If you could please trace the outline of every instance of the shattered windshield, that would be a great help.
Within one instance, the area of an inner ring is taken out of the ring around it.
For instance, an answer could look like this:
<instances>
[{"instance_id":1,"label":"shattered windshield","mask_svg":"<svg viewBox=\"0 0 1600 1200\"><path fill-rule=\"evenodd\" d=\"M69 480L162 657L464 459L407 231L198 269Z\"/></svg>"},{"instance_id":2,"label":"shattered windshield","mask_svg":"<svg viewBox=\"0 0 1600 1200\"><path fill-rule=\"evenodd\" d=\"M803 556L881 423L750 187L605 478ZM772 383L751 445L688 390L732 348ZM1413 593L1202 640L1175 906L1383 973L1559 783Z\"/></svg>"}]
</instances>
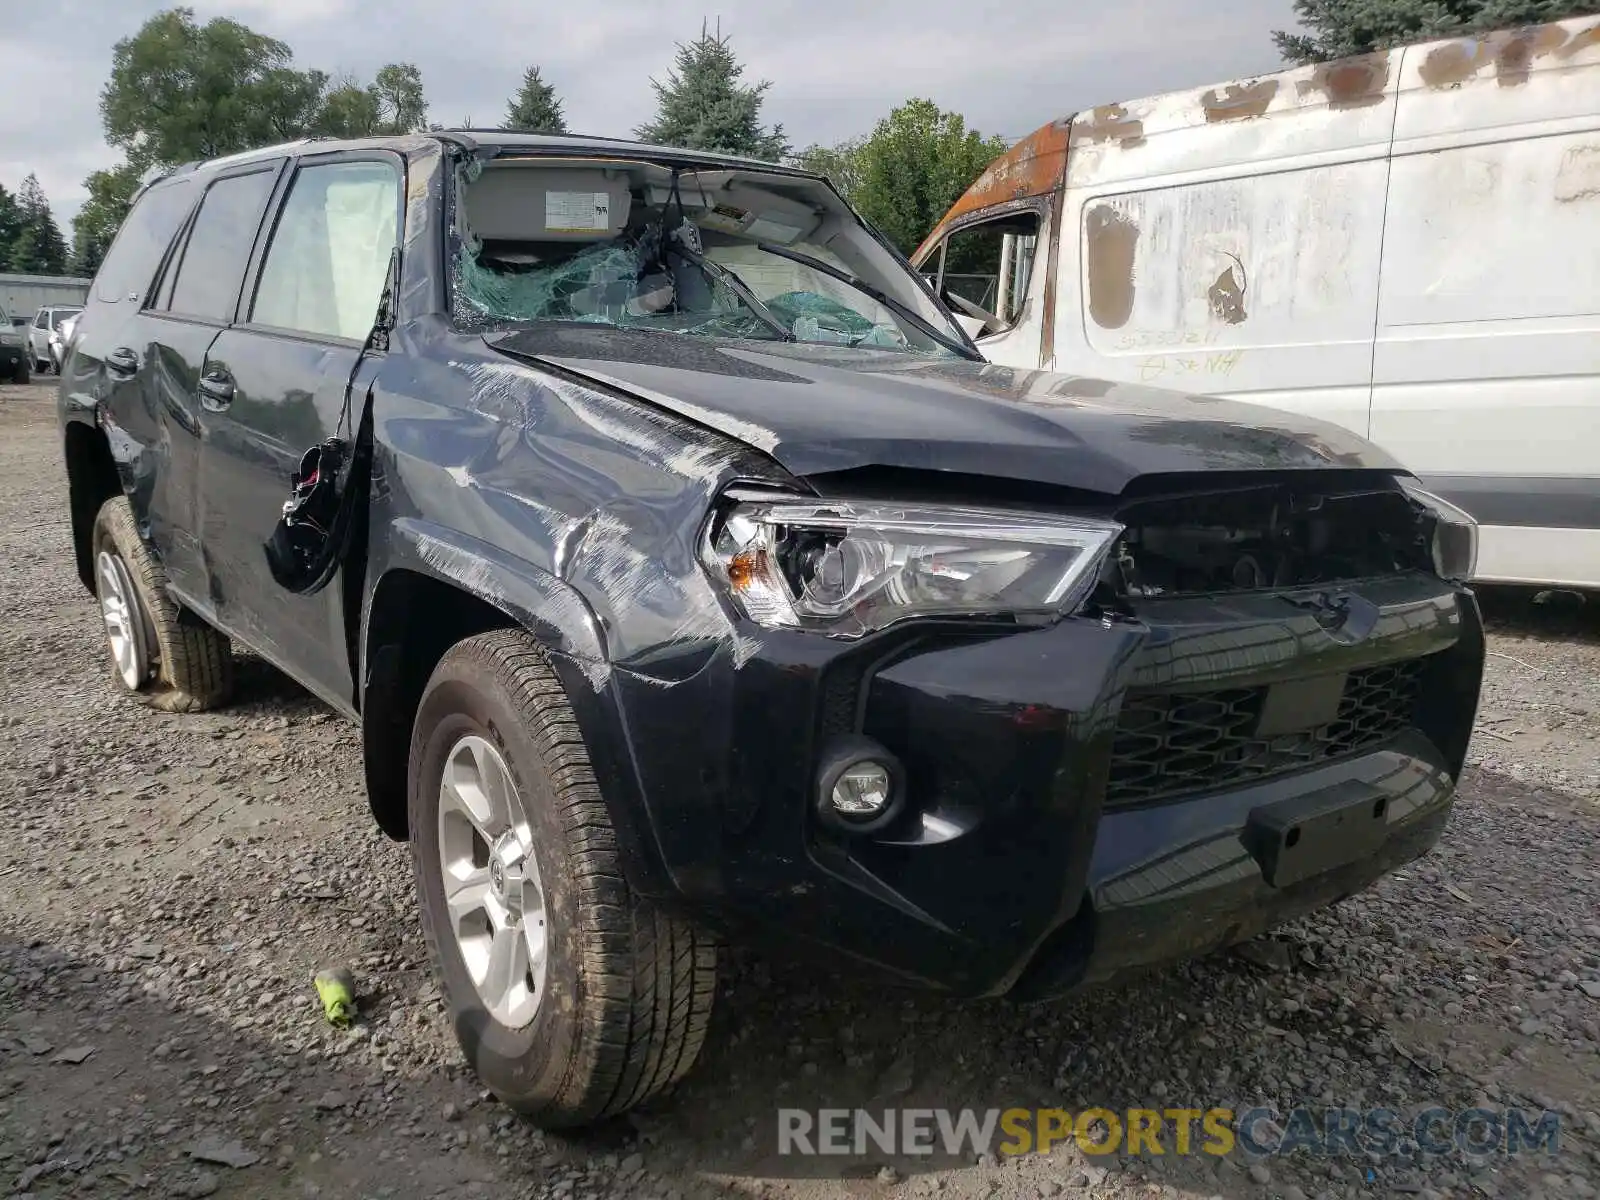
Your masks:
<instances>
[{"instance_id":1,"label":"shattered windshield","mask_svg":"<svg viewBox=\"0 0 1600 1200\"><path fill-rule=\"evenodd\" d=\"M941 356L963 352L959 334L904 267L879 245L827 188L814 181L731 171L677 173L652 163L542 164L525 160L491 167L464 181L452 275L456 320L474 327L550 321L590 323L691 335L870 347Z\"/></svg>"}]
</instances>

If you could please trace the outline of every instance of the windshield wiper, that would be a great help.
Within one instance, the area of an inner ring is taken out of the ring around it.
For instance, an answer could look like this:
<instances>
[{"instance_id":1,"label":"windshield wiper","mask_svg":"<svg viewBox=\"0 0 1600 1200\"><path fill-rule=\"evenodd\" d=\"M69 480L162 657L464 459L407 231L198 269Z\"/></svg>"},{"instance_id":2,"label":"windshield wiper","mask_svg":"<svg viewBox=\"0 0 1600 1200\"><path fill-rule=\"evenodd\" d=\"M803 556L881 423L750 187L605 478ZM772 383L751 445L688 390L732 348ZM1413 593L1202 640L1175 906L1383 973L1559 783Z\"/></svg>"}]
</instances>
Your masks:
<instances>
[{"instance_id":1,"label":"windshield wiper","mask_svg":"<svg viewBox=\"0 0 1600 1200\"><path fill-rule=\"evenodd\" d=\"M942 346L963 357L975 361L986 361L980 354L945 334L914 310L872 285L820 259L770 243L757 243L758 249L818 270L856 289L915 325L924 333Z\"/></svg>"},{"instance_id":2,"label":"windshield wiper","mask_svg":"<svg viewBox=\"0 0 1600 1200\"><path fill-rule=\"evenodd\" d=\"M672 245L667 252L681 255L723 283L739 297L763 323L767 325L783 340L793 342L798 340L793 331L774 315L744 282L732 271L697 252L681 245Z\"/></svg>"}]
</instances>

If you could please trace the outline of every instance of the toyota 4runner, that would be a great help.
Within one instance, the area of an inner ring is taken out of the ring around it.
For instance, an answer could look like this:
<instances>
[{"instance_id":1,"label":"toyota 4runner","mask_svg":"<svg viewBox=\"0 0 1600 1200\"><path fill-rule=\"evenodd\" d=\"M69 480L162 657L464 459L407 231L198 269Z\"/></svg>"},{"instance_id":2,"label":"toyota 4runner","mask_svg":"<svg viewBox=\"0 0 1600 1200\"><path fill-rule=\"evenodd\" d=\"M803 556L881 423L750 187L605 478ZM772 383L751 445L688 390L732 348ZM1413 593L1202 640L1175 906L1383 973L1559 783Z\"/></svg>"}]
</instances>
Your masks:
<instances>
[{"instance_id":1,"label":"toyota 4runner","mask_svg":"<svg viewBox=\"0 0 1600 1200\"><path fill-rule=\"evenodd\" d=\"M1052 997L1139 966L1218 948L1357 891L1430 848L1446 824L1474 717L1485 649L1471 592L1474 525L1357 436L1280 411L988 364L918 275L820 177L768 164L621 142L464 131L359 142L302 142L184 168L145 186L101 269L62 375L60 403L77 574L101 606L114 685L163 711L205 710L228 699L233 641L268 659L361 727L369 805L383 831L411 842L424 927L466 1057L501 1099L549 1126L582 1124L636 1105L689 1070L707 1030L720 934L807 946L955 996Z\"/></svg>"}]
</instances>

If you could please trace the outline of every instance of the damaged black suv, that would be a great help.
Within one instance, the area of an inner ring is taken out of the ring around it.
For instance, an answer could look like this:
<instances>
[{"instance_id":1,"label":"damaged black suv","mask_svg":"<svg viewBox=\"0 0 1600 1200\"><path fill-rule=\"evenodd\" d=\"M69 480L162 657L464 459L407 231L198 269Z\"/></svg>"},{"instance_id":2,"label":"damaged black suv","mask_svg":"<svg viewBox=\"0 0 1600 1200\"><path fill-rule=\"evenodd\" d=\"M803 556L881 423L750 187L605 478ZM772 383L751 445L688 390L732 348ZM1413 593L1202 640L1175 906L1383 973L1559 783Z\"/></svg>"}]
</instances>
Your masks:
<instances>
[{"instance_id":1,"label":"damaged black suv","mask_svg":"<svg viewBox=\"0 0 1600 1200\"><path fill-rule=\"evenodd\" d=\"M1356 436L1279 411L988 364L926 283L819 177L767 164L613 141L442 132L385 141L299 143L181 169L145 185L104 264L66 360L60 400L77 574L99 601L117 686L166 711L197 711L226 701L236 640L361 724L370 807L385 832L411 841L425 930L466 1056L503 1101L551 1126L588 1122L639 1103L689 1070L706 1032L721 932L809 946L957 996L1049 997L1142 965L1220 947L1359 890L1431 847L1446 823L1476 707L1484 650L1470 578L1473 524Z\"/></svg>"}]
</instances>

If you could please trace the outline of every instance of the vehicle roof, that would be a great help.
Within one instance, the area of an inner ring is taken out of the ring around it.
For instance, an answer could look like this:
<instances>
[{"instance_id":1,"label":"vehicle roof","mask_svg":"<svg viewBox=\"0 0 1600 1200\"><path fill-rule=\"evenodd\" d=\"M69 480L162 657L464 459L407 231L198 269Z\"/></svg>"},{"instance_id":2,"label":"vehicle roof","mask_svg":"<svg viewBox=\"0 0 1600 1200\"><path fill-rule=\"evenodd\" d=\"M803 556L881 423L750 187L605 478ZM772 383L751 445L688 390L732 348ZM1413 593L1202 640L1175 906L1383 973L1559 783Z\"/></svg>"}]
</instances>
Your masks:
<instances>
[{"instance_id":1,"label":"vehicle roof","mask_svg":"<svg viewBox=\"0 0 1600 1200\"><path fill-rule=\"evenodd\" d=\"M1262 119L1321 109L1344 121L1362 121L1404 85L1454 90L1475 82L1489 86L1501 105L1513 104L1516 91L1537 69L1568 70L1600 61L1600 23L1590 14L1552 22L1421 41L1323 63L1286 67L1276 72L1161 93L1080 110L1040 127L999 156L948 210L910 257L916 263L954 227L972 216L1053 193L1068 179L1070 148L1075 183L1078 159L1086 147L1100 164L1126 164L1131 154L1146 153L1159 135L1205 128L1238 130ZM1286 135L1280 133L1265 153L1280 153ZM1194 164L1174 165L1170 162L1154 172L1193 169ZM1378 128L1393 130L1393 112ZM1251 145L1252 158L1263 152Z\"/></svg>"},{"instance_id":2,"label":"vehicle roof","mask_svg":"<svg viewBox=\"0 0 1600 1200\"><path fill-rule=\"evenodd\" d=\"M354 139L307 138L183 165L162 178L208 172L289 155L318 154L380 148L408 155L443 144L455 144L471 152L518 154L606 154L624 157L659 158L711 167L755 169L814 179L816 174L775 163L728 154L577 134L562 135L525 133L493 129L456 129Z\"/></svg>"}]
</instances>

